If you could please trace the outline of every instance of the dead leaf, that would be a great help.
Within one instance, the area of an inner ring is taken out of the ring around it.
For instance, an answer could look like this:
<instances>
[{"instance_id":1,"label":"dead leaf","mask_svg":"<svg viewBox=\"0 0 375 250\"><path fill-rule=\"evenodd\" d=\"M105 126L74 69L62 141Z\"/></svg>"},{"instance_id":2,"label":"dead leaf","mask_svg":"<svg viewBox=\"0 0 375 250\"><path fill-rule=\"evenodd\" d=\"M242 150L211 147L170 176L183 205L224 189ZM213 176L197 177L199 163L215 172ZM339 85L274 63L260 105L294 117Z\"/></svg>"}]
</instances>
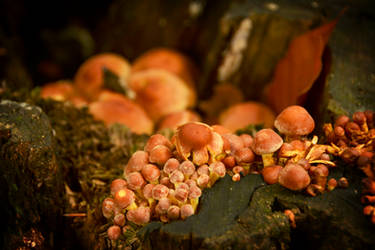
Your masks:
<instances>
[{"instance_id":1,"label":"dead leaf","mask_svg":"<svg viewBox=\"0 0 375 250\"><path fill-rule=\"evenodd\" d=\"M266 87L266 96L268 104L273 108L276 113L280 112L289 105L300 104L299 99L302 95L306 94L320 74L322 67L322 54L332 32L338 20L338 18L308 32L298 36L292 40L284 58L279 61L276 67L273 79L270 84Z\"/></svg>"}]
</instances>

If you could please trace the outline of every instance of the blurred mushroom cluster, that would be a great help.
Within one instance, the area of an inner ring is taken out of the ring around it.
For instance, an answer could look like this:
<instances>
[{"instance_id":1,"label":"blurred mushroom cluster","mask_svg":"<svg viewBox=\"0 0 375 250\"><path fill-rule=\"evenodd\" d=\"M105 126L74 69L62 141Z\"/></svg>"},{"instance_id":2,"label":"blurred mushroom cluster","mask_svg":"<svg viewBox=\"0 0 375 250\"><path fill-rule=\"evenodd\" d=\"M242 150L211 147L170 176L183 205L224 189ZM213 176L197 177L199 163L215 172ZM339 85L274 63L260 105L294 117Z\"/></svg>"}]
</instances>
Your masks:
<instances>
[{"instance_id":1,"label":"blurred mushroom cluster","mask_svg":"<svg viewBox=\"0 0 375 250\"><path fill-rule=\"evenodd\" d=\"M337 118L334 124L329 123L324 125L324 132L328 141L331 146L331 153L336 156L342 159L346 164L353 165L361 169L366 176L363 180L363 186L361 202L365 205L363 212L375 224L375 159L374 155L375 149L375 127L374 112L368 110L363 112L358 111L353 114L351 118L345 115L343 115Z\"/></svg>"}]
</instances>

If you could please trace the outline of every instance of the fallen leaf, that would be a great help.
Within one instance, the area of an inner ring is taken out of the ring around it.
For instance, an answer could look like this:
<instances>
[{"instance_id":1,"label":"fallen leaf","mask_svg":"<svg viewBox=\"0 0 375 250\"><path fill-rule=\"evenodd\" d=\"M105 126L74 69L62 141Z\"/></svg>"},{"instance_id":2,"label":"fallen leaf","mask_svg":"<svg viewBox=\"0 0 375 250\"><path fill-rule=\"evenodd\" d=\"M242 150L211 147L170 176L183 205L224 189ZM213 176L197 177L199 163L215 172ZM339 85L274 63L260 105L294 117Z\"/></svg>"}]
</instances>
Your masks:
<instances>
[{"instance_id":1,"label":"fallen leaf","mask_svg":"<svg viewBox=\"0 0 375 250\"><path fill-rule=\"evenodd\" d=\"M302 95L306 94L320 74L322 67L322 54L332 32L338 20L338 18L321 26L296 37L291 42L285 56L278 63L276 67L273 79L266 88L266 96L268 104L273 108L276 113L280 112L289 105L300 104L299 99Z\"/></svg>"}]
</instances>

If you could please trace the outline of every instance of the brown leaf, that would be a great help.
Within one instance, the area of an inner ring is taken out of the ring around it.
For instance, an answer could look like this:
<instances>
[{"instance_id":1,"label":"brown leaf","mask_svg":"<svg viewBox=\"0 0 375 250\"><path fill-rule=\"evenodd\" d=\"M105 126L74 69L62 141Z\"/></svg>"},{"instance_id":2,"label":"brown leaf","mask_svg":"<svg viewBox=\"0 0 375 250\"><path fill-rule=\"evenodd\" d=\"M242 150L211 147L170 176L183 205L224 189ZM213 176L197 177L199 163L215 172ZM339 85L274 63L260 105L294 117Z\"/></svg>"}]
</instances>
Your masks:
<instances>
[{"instance_id":1,"label":"brown leaf","mask_svg":"<svg viewBox=\"0 0 375 250\"><path fill-rule=\"evenodd\" d=\"M279 61L276 67L273 79L266 89L266 97L269 104L278 114L280 112L289 105L299 104L299 98L306 93L312 86L314 82L318 77L322 68L322 54L330 36L338 20L336 19L299 36L293 39L290 44L287 52L284 58Z\"/></svg>"}]
</instances>

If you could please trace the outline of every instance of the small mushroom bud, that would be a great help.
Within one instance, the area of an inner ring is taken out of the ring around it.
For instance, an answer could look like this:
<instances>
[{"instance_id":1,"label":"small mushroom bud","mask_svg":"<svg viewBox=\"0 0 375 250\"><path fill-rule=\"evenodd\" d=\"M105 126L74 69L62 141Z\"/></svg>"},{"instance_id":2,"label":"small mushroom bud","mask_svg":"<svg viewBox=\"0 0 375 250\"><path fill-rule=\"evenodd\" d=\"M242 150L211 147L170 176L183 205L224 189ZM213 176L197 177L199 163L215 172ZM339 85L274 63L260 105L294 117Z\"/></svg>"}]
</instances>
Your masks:
<instances>
[{"instance_id":1,"label":"small mushroom bud","mask_svg":"<svg viewBox=\"0 0 375 250\"><path fill-rule=\"evenodd\" d=\"M154 201L152 194L152 191L155 186L155 185L150 183L146 185L145 185L143 189L143 195L146 200L147 198L150 208L153 205Z\"/></svg>"},{"instance_id":2,"label":"small mushroom bud","mask_svg":"<svg viewBox=\"0 0 375 250\"><path fill-rule=\"evenodd\" d=\"M266 167L262 170L262 174L264 181L268 184L274 184L278 182L279 171L280 172L282 168L282 166L276 165L272 166Z\"/></svg>"},{"instance_id":3,"label":"small mushroom bud","mask_svg":"<svg viewBox=\"0 0 375 250\"><path fill-rule=\"evenodd\" d=\"M301 165L304 169L308 171L309 170L311 166L308 160L306 159L301 159L296 163L300 165Z\"/></svg>"},{"instance_id":4,"label":"small mushroom bud","mask_svg":"<svg viewBox=\"0 0 375 250\"><path fill-rule=\"evenodd\" d=\"M166 176L167 177L164 177L160 179L160 184L167 186L169 188L174 188L174 186L172 182L170 182L170 178Z\"/></svg>"},{"instance_id":5,"label":"small mushroom bud","mask_svg":"<svg viewBox=\"0 0 375 250\"><path fill-rule=\"evenodd\" d=\"M159 184L155 186L152 190L152 197L157 200L159 200L163 198L166 198L168 196L169 192L169 188L166 186Z\"/></svg>"},{"instance_id":6,"label":"small mushroom bud","mask_svg":"<svg viewBox=\"0 0 375 250\"><path fill-rule=\"evenodd\" d=\"M288 163L284 168L280 170L279 175L279 180L278 178L280 185L281 185L291 190L298 191L303 189L307 187L310 183L310 177L307 171L301 166L297 164L292 163Z\"/></svg>"},{"instance_id":7,"label":"small mushroom bud","mask_svg":"<svg viewBox=\"0 0 375 250\"><path fill-rule=\"evenodd\" d=\"M337 181L333 178L332 178L328 180L327 185L327 190L330 191L331 191L336 188L337 184Z\"/></svg>"},{"instance_id":8,"label":"small mushroom bud","mask_svg":"<svg viewBox=\"0 0 375 250\"><path fill-rule=\"evenodd\" d=\"M190 186L189 191L189 196L190 202L195 212L199 202L199 197L201 196L202 192L200 188L196 186Z\"/></svg>"},{"instance_id":9,"label":"small mushroom bud","mask_svg":"<svg viewBox=\"0 0 375 250\"><path fill-rule=\"evenodd\" d=\"M204 164L200 166L197 170L198 175L200 175L204 174L209 175L210 171L209 172L209 168L207 164Z\"/></svg>"},{"instance_id":10,"label":"small mushroom bud","mask_svg":"<svg viewBox=\"0 0 375 250\"><path fill-rule=\"evenodd\" d=\"M314 197L315 196L319 193L323 193L324 192L324 188L319 185L315 184L311 184L307 187L306 191L308 194Z\"/></svg>"},{"instance_id":11,"label":"small mushroom bud","mask_svg":"<svg viewBox=\"0 0 375 250\"><path fill-rule=\"evenodd\" d=\"M171 205L171 203L169 199L167 198L162 198L162 200L161 198L155 208L155 212L159 215L163 215L167 213L168 210Z\"/></svg>"},{"instance_id":12,"label":"small mushroom bud","mask_svg":"<svg viewBox=\"0 0 375 250\"><path fill-rule=\"evenodd\" d=\"M185 179L188 179L195 171L195 165L193 164L194 163L188 160L186 160L184 161L179 165L179 169L184 175Z\"/></svg>"},{"instance_id":13,"label":"small mushroom bud","mask_svg":"<svg viewBox=\"0 0 375 250\"><path fill-rule=\"evenodd\" d=\"M210 177L208 175L204 174L203 174L199 176L197 180L197 182L198 186L204 188L205 186L206 188L210 180Z\"/></svg>"},{"instance_id":14,"label":"small mushroom bud","mask_svg":"<svg viewBox=\"0 0 375 250\"><path fill-rule=\"evenodd\" d=\"M250 148L253 142L253 137L251 135L247 134L241 134L240 137L242 139L244 146L245 147Z\"/></svg>"},{"instance_id":15,"label":"small mushroom bud","mask_svg":"<svg viewBox=\"0 0 375 250\"><path fill-rule=\"evenodd\" d=\"M116 214L114 218L114 223L119 226L121 226L121 227L125 225L126 219L124 214L120 213L118 214Z\"/></svg>"},{"instance_id":16,"label":"small mushroom bud","mask_svg":"<svg viewBox=\"0 0 375 250\"><path fill-rule=\"evenodd\" d=\"M189 179L187 181L186 179L184 183L188 185L189 187L194 186L198 185L197 184L195 180Z\"/></svg>"},{"instance_id":17,"label":"small mushroom bud","mask_svg":"<svg viewBox=\"0 0 375 250\"><path fill-rule=\"evenodd\" d=\"M149 161L156 164L160 166L163 166L166 162L167 160L171 158L172 154L170 149L166 146L162 145L157 145L151 150L149 158Z\"/></svg>"},{"instance_id":18,"label":"small mushroom bud","mask_svg":"<svg viewBox=\"0 0 375 250\"><path fill-rule=\"evenodd\" d=\"M121 228L119 226L115 225L114 225L110 227L109 227L107 231L108 238L111 240L116 240L120 237L121 233Z\"/></svg>"},{"instance_id":19,"label":"small mushroom bud","mask_svg":"<svg viewBox=\"0 0 375 250\"><path fill-rule=\"evenodd\" d=\"M114 201L112 198L107 198L103 200L102 207L102 213L104 217L108 219L112 217L114 213L115 202Z\"/></svg>"},{"instance_id":20,"label":"small mushroom bud","mask_svg":"<svg viewBox=\"0 0 375 250\"><path fill-rule=\"evenodd\" d=\"M358 112L353 113L352 117L353 121L360 125L362 125L366 123L366 116L364 112L356 111Z\"/></svg>"},{"instance_id":21,"label":"small mushroom bud","mask_svg":"<svg viewBox=\"0 0 375 250\"><path fill-rule=\"evenodd\" d=\"M111 189L111 194L112 196L119 190L127 187L127 182L123 179L116 179L111 182L110 191Z\"/></svg>"},{"instance_id":22,"label":"small mushroom bud","mask_svg":"<svg viewBox=\"0 0 375 250\"><path fill-rule=\"evenodd\" d=\"M219 178L223 178L224 177L226 173L226 169L224 164L221 162L214 162L209 165L210 173L210 181L208 185L208 187L212 187L212 186Z\"/></svg>"},{"instance_id":23,"label":"small mushroom bud","mask_svg":"<svg viewBox=\"0 0 375 250\"><path fill-rule=\"evenodd\" d=\"M126 208L129 209L134 209L132 208L136 207L135 200L135 196L134 192L126 188L125 188L116 192L114 197L114 201L116 205L122 209Z\"/></svg>"},{"instance_id":24,"label":"small mushroom bud","mask_svg":"<svg viewBox=\"0 0 375 250\"><path fill-rule=\"evenodd\" d=\"M140 190L146 183L141 173L137 172L132 172L126 176L126 179L128 183L128 187L133 190L136 191L136 190Z\"/></svg>"},{"instance_id":25,"label":"small mushroom bud","mask_svg":"<svg viewBox=\"0 0 375 250\"><path fill-rule=\"evenodd\" d=\"M291 210L287 209L288 210L284 210L284 214L288 217L290 224L292 228L296 228L295 217L294 213Z\"/></svg>"},{"instance_id":26,"label":"small mushroom bud","mask_svg":"<svg viewBox=\"0 0 375 250\"><path fill-rule=\"evenodd\" d=\"M345 139L345 130L344 128L340 126L336 126L334 129L334 132L336 137L341 139Z\"/></svg>"},{"instance_id":27,"label":"small mushroom bud","mask_svg":"<svg viewBox=\"0 0 375 250\"><path fill-rule=\"evenodd\" d=\"M160 171L158 167L156 165L152 164L148 164L143 167L142 172L141 172L144 178L145 179L149 182L157 185L158 179L160 176Z\"/></svg>"},{"instance_id":28,"label":"small mushroom bud","mask_svg":"<svg viewBox=\"0 0 375 250\"><path fill-rule=\"evenodd\" d=\"M170 180L173 184L178 185L176 184L180 183L184 181L184 175L181 171L177 170L175 170L175 172L174 170L170 176Z\"/></svg>"},{"instance_id":29,"label":"small mushroom bud","mask_svg":"<svg viewBox=\"0 0 375 250\"><path fill-rule=\"evenodd\" d=\"M138 172L142 170L143 166L144 166L149 163L148 158L149 160L149 155L147 152L143 151L136 151L131 157L128 162L128 163L125 168L124 173L125 171L125 176L130 173L133 172Z\"/></svg>"},{"instance_id":30,"label":"small mushroom bud","mask_svg":"<svg viewBox=\"0 0 375 250\"><path fill-rule=\"evenodd\" d=\"M254 161L255 157L255 156L253 152L250 148L244 147L234 152L234 156L237 163L250 163Z\"/></svg>"},{"instance_id":31,"label":"small mushroom bud","mask_svg":"<svg viewBox=\"0 0 375 250\"><path fill-rule=\"evenodd\" d=\"M345 127L345 126L350 120L350 118L349 117L345 115L342 115L338 117L335 122L335 126L340 126Z\"/></svg>"},{"instance_id":32,"label":"small mushroom bud","mask_svg":"<svg viewBox=\"0 0 375 250\"><path fill-rule=\"evenodd\" d=\"M150 221L151 213L150 208L148 207L138 207L138 208L131 210L128 211L126 216L128 221L130 221L138 225L143 225L149 222Z\"/></svg>"},{"instance_id":33,"label":"small mushroom bud","mask_svg":"<svg viewBox=\"0 0 375 250\"><path fill-rule=\"evenodd\" d=\"M238 172L238 174L242 173L244 175L245 170L244 169L242 166L236 166L232 169L233 173L237 174Z\"/></svg>"},{"instance_id":34,"label":"small mushroom bud","mask_svg":"<svg viewBox=\"0 0 375 250\"><path fill-rule=\"evenodd\" d=\"M329 154L325 153L323 153L320 157L321 160L330 161L331 159Z\"/></svg>"},{"instance_id":35,"label":"small mushroom bud","mask_svg":"<svg viewBox=\"0 0 375 250\"><path fill-rule=\"evenodd\" d=\"M338 182L338 187L343 188L347 188L349 186L349 182L348 182L347 178L343 177L341 177Z\"/></svg>"},{"instance_id":36,"label":"small mushroom bud","mask_svg":"<svg viewBox=\"0 0 375 250\"><path fill-rule=\"evenodd\" d=\"M368 205L363 208L363 213L364 215L369 216L373 215L375 210L374 206L370 205Z\"/></svg>"},{"instance_id":37,"label":"small mushroom bud","mask_svg":"<svg viewBox=\"0 0 375 250\"><path fill-rule=\"evenodd\" d=\"M244 143L240 136L238 136L234 134L230 133L231 134L225 134L221 136L226 139L229 142L230 146L230 151L233 152L234 152L242 148L244 148Z\"/></svg>"},{"instance_id":38,"label":"small mushroom bud","mask_svg":"<svg viewBox=\"0 0 375 250\"><path fill-rule=\"evenodd\" d=\"M173 146L169 139L164 136L160 134L155 134L151 136L146 143L145 148L144 146L144 151L150 153L153 148L159 145L162 145L167 147L172 150Z\"/></svg>"},{"instance_id":39,"label":"small mushroom bud","mask_svg":"<svg viewBox=\"0 0 375 250\"><path fill-rule=\"evenodd\" d=\"M189 192L187 189L178 187L175 191L174 194L175 199L182 203L186 202L187 198L188 198Z\"/></svg>"},{"instance_id":40,"label":"small mushroom bud","mask_svg":"<svg viewBox=\"0 0 375 250\"><path fill-rule=\"evenodd\" d=\"M180 209L179 207L175 205L172 205L168 208L167 215L170 220L177 220L180 216Z\"/></svg>"},{"instance_id":41,"label":"small mushroom bud","mask_svg":"<svg viewBox=\"0 0 375 250\"><path fill-rule=\"evenodd\" d=\"M232 170L234 166L235 168L236 162L235 157L230 155L228 156L226 156L222 161L226 167L226 168L230 170L231 168Z\"/></svg>"},{"instance_id":42,"label":"small mushroom bud","mask_svg":"<svg viewBox=\"0 0 375 250\"><path fill-rule=\"evenodd\" d=\"M185 219L188 217L189 217L194 214L194 209L192 205L189 204L185 204L181 206L180 211L181 218L184 220Z\"/></svg>"},{"instance_id":43,"label":"small mushroom bud","mask_svg":"<svg viewBox=\"0 0 375 250\"><path fill-rule=\"evenodd\" d=\"M237 173L232 176L232 181L236 182L240 181L241 177L239 173Z\"/></svg>"},{"instance_id":44,"label":"small mushroom bud","mask_svg":"<svg viewBox=\"0 0 375 250\"><path fill-rule=\"evenodd\" d=\"M165 173L169 175L173 173L172 172L178 169L180 164L178 160L174 158L171 158L167 160L164 165L163 170Z\"/></svg>"}]
</instances>

